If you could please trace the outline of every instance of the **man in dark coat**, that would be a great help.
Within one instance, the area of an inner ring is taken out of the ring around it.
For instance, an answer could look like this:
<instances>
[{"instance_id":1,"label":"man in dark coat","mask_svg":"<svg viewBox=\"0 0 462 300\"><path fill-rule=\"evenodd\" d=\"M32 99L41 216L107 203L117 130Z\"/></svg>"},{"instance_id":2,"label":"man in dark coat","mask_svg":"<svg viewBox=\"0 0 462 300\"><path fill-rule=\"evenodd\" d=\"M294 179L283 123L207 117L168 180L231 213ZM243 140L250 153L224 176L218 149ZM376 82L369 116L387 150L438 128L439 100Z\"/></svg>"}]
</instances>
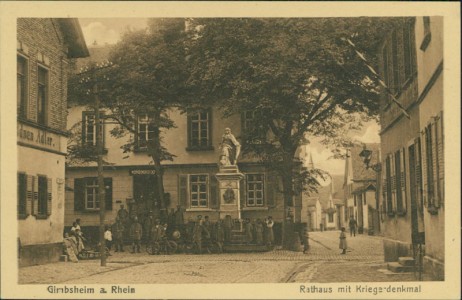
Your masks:
<instances>
[{"instance_id":1,"label":"man in dark coat","mask_svg":"<svg viewBox=\"0 0 462 300\"><path fill-rule=\"evenodd\" d=\"M357 221L351 216L349 221L350 235L351 236L355 236L356 234Z\"/></svg>"},{"instance_id":2,"label":"man in dark coat","mask_svg":"<svg viewBox=\"0 0 462 300\"><path fill-rule=\"evenodd\" d=\"M130 228L130 235L132 239L132 252L130 253L135 253L135 249L136 247L136 252L140 253L141 246L140 241L141 243L142 233L143 231L142 226L139 222L137 217L134 217L133 222Z\"/></svg>"},{"instance_id":3,"label":"man in dark coat","mask_svg":"<svg viewBox=\"0 0 462 300\"><path fill-rule=\"evenodd\" d=\"M113 230L113 238L115 245L115 252L124 252L123 244L124 242L124 237L125 227L124 225L118 217L116 219L116 223L112 226Z\"/></svg>"},{"instance_id":4,"label":"man in dark coat","mask_svg":"<svg viewBox=\"0 0 462 300\"><path fill-rule=\"evenodd\" d=\"M253 227L251 222L250 219L247 218L245 224L245 225L246 243L249 244L252 242L253 238Z\"/></svg>"},{"instance_id":5,"label":"man in dark coat","mask_svg":"<svg viewBox=\"0 0 462 300\"><path fill-rule=\"evenodd\" d=\"M227 215L224 220L223 226L224 228L224 239L225 243L229 243L231 240L231 234L233 225L233 221L231 217L232 216Z\"/></svg>"},{"instance_id":6,"label":"man in dark coat","mask_svg":"<svg viewBox=\"0 0 462 300\"><path fill-rule=\"evenodd\" d=\"M220 249L220 253L223 252L224 235L224 231L223 220L219 220L216 224L215 229L215 240L218 244Z\"/></svg>"},{"instance_id":7,"label":"man in dark coat","mask_svg":"<svg viewBox=\"0 0 462 300\"><path fill-rule=\"evenodd\" d=\"M144 229L143 231L145 235L145 241L148 242L151 240L151 229L154 224L153 212L151 211L150 210L148 217L145 219L144 224Z\"/></svg>"},{"instance_id":8,"label":"man in dark coat","mask_svg":"<svg viewBox=\"0 0 462 300\"><path fill-rule=\"evenodd\" d=\"M196 222L194 229L193 238L194 242L196 243L198 254L201 254L202 252L202 241L203 237L208 238L210 237L210 235L208 231L205 228L202 223L203 223L201 219L200 221Z\"/></svg>"}]
</instances>

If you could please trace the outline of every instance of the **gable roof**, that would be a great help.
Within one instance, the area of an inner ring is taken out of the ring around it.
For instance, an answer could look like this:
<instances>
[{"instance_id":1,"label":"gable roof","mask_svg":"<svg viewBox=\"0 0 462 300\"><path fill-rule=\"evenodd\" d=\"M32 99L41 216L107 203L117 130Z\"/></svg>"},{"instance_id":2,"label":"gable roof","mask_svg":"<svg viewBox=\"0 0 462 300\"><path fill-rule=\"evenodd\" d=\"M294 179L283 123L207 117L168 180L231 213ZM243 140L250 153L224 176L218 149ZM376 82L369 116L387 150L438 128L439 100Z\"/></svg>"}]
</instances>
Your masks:
<instances>
[{"instance_id":1,"label":"gable roof","mask_svg":"<svg viewBox=\"0 0 462 300\"><path fill-rule=\"evenodd\" d=\"M85 57L89 56L89 52L87 47L85 41L80 25L77 18L57 18L56 20L60 26L62 33L63 33L64 41L68 48L68 58L78 58Z\"/></svg>"},{"instance_id":2,"label":"gable roof","mask_svg":"<svg viewBox=\"0 0 462 300\"><path fill-rule=\"evenodd\" d=\"M109 58L109 54L112 48L113 47L109 46L105 45L106 46L89 47L88 49L89 53L89 57L78 59L75 61L75 65L76 71L81 70L79 69L83 67L91 62L97 63L105 61Z\"/></svg>"},{"instance_id":3,"label":"gable roof","mask_svg":"<svg viewBox=\"0 0 462 300\"><path fill-rule=\"evenodd\" d=\"M376 175L375 171L371 168L366 169L366 167L362 159L359 155L363 149L364 149L362 145L357 145L351 148L350 147L349 155L351 159L351 167L353 172L353 176L352 181L376 180ZM367 149L372 151L372 156L370 161L369 166L379 163L379 154L380 144L376 143L366 143L365 145Z\"/></svg>"}]
</instances>

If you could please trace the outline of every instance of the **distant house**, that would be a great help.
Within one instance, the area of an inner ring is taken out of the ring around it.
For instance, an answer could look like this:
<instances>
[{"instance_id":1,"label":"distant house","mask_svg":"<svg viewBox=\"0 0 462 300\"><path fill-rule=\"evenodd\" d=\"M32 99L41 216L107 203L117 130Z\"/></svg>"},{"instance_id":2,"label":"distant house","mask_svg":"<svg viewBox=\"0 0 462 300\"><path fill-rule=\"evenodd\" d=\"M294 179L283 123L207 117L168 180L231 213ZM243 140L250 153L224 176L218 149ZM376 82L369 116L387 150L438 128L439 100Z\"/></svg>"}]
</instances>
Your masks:
<instances>
[{"instance_id":1,"label":"distant house","mask_svg":"<svg viewBox=\"0 0 462 300\"><path fill-rule=\"evenodd\" d=\"M57 261L62 253L63 229L64 225L65 159L67 148L67 113L66 109L67 93L68 63L71 58L88 56L88 51L77 19L69 18L64 19L42 18L18 18L17 23L17 140L18 162L17 184L18 198L17 209L20 265L32 265Z\"/></svg>"},{"instance_id":2,"label":"distant house","mask_svg":"<svg viewBox=\"0 0 462 300\"><path fill-rule=\"evenodd\" d=\"M311 231L316 231L320 230L320 225L322 221L322 208L319 200L318 196L310 197L306 195L302 195L301 222L307 224L308 230Z\"/></svg>"},{"instance_id":3,"label":"distant house","mask_svg":"<svg viewBox=\"0 0 462 300\"><path fill-rule=\"evenodd\" d=\"M377 173L371 167L367 168L360 156L361 151L365 148L373 152L369 164L371 166L378 163L380 159L380 145L375 143L368 143L361 146L358 145L347 150L347 158L345 162L345 176L343 189L345 202L345 213L344 217L345 223L348 227L348 220L352 217L357 221L358 233L374 233L376 234L380 232L380 224L377 201L376 192Z\"/></svg>"},{"instance_id":4,"label":"distant house","mask_svg":"<svg viewBox=\"0 0 462 300\"><path fill-rule=\"evenodd\" d=\"M344 202L342 198L343 191L335 191L334 187L341 187L340 182L342 182L343 176L332 175L325 183L321 178L321 186L319 186L316 193L312 193L308 195L302 193L302 199L301 222L307 224L310 231L327 230L340 229L343 224L342 216L344 215ZM307 154L308 159L307 168L314 168L314 163L311 154Z\"/></svg>"}]
</instances>

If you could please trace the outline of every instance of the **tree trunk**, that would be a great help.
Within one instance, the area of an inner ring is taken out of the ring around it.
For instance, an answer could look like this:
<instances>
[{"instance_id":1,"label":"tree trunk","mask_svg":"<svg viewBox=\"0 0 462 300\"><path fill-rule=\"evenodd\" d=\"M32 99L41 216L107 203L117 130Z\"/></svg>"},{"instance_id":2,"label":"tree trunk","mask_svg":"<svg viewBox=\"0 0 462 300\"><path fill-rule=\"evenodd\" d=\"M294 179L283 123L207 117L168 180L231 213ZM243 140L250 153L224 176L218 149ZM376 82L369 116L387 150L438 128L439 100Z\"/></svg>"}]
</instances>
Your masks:
<instances>
[{"instance_id":1,"label":"tree trunk","mask_svg":"<svg viewBox=\"0 0 462 300\"><path fill-rule=\"evenodd\" d=\"M283 212L282 235L282 245L284 249L288 249L289 247L288 243L289 237L292 233L287 231L287 212L288 206L292 206L293 204L293 154L287 154L284 158L283 164L281 169L283 193Z\"/></svg>"},{"instance_id":2,"label":"tree trunk","mask_svg":"<svg viewBox=\"0 0 462 300\"><path fill-rule=\"evenodd\" d=\"M98 184L98 190L100 221L100 254L101 260L100 262L101 266L106 266L106 245L104 236L105 230L105 191L103 170L102 147L102 133L100 123L100 100L99 100L97 84L95 84L94 90L95 102L94 106L95 112L96 139L97 156L98 156L97 164Z\"/></svg>"},{"instance_id":3,"label":"tree trunk","mask_svg":"<svg viewBox=\"0 0 462 300\"><path fill-rule=\"evenodd\" d=\"M161 221L166 223L167 219L167 209L164 197L163 174L163 168L161 164L161 154L160 133L160 129L156 126L153 131L153 138L152 145L150 153L154 164L154 168L156 172L156 180L159 196L158 198L160 203Z\"/></svg>"}]
</instances>

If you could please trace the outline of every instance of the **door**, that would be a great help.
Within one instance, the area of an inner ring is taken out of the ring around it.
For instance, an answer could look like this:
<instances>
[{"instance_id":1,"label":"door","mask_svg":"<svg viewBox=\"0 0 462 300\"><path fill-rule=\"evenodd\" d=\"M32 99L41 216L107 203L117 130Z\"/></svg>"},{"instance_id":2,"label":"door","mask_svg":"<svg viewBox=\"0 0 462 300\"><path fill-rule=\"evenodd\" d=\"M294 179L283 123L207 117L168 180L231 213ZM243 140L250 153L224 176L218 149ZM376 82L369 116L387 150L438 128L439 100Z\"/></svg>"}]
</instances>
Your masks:
<instances>
[{"instance_id":1,"label":"door","mask_svg":"<svg viewBox=\"0 0 462 300\"><path fill-rule=\"evenodd\" d=\"M156 182L156 175L133 175L133 197L135 205L134 208L136 211L135 213L141 221L148 215L150 210L152 210L155 216L160 215L160 205L158 191Z\"/></svg>"}]
</instances>

